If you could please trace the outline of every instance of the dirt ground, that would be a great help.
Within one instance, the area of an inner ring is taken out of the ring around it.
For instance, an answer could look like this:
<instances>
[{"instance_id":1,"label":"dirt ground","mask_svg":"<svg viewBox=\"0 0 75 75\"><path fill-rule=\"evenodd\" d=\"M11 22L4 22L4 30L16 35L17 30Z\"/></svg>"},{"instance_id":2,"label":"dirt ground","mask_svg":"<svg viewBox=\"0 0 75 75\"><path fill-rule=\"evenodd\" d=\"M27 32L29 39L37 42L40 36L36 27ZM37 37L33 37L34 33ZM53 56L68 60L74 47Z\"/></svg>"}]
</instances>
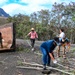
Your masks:
<instances>
[{"instance_id":1,"label":"dirt ground","mask_svg":"<svg viewBox=\"0 0 75 75\"><path fill-rule=\"evenodd\" d=\"M28 67L33 67L35 66L30 66L23 63L21 62L34 63L42 64L42 59L41 61L42 58L41 53L38 46L35 46L35 50L33 53L31 50L30 46L29 46L26 44L25 44L24 40L22 43L18 41L17 45L18 44L20 43L21 48L21 50L23 46L24 48L24 50L22 51L8 52L1 52L0 55L0 75L45 75L43 74L42 74L41 70L32 69L26 68L25 69L26 65ZM58 68L59 70L63 70L72 74L67 74L54 70L49 71L52 73L48 74L44 74L47 75L75 75L75 50L74 46L72 46L70 51L67 53L66 52L66 57L68 58L64 59L62 57L58 58L56 58L58 62L62 65L64 66L57 66L53 64L51 65L55 68ZM35 43L39 45L40 43L39 42ZM56 53L55 51L55 55L56 57ZM18 67L21 66L23 67Z\"/></svg>"}]
</instances>

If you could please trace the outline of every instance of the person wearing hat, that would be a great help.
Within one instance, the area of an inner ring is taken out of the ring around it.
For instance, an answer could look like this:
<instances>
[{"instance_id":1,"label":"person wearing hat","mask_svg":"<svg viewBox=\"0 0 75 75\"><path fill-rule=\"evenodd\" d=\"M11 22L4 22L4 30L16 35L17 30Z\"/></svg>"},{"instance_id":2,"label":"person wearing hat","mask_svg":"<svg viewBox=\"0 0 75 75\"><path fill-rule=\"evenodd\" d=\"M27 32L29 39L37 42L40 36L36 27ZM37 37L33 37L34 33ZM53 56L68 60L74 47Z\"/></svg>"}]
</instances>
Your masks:
<instances>
[{"instance_id":1,"label":"person wearing hat","mask_svg":"<svg viewBox=\"0 0 75 75\"><path fill-rule=\"evenodd\" d=\"M50 66L50 61L52 60L55 65L57 62L54 57L54 56L53 52L55 48L59 42L59 38L57 37L53 38L55 39L49 40L48 40L44 42L40 45L40 49L43 55L42 58L43 64L43 68L45 71L46 67L46 66Z\"/></svg>"},{"instance_id":2,"label":"person wearing hat","mask_svg":"<svg viewBox=\"0 0 75 75\"><path fill-rule=\"evenodd\" d=\"M27 36L31 37L30 38L32 49L33 52L34 50L35 39L39 37L38 36L35 30L33 29L35 28L31 28L31 30L28 34Z\"/></svg>"}]
</instances>

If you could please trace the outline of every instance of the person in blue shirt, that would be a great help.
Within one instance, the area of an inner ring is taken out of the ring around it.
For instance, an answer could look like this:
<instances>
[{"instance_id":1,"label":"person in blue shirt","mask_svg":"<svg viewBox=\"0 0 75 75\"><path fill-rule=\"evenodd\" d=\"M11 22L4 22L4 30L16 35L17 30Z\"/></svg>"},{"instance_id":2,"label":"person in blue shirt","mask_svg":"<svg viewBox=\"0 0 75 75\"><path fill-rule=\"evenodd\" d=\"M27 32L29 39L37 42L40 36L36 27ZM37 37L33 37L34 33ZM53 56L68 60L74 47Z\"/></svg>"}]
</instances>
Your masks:
<instances>
[{"instance_id":1,"label":"person in blue shirt","mask_svg":"<svg viewBox=\"0 0 75 75\"><path fill-rule=\"evenodd\" d=\"M57 62L54 57L54 56L53 52L55 48L59 42L59 38L57 37L53 38L55 39L49 40L48 40L44 42L40 45L40 49L43 55L42 59L43 61L43 69L45 70L46 69L46 65L49 66L50 66L50 62L52 59L53 63L55 63L56 65Z\"/></svg>"}]
</instances>

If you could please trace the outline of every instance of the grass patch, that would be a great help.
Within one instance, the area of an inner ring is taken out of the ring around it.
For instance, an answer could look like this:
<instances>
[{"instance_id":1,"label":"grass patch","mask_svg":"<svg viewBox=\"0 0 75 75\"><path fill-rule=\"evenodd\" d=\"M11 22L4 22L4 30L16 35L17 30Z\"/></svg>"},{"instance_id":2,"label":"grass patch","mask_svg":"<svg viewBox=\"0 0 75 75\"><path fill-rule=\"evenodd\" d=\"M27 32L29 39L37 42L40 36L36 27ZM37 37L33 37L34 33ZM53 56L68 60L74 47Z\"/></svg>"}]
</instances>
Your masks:
<instances>
[{"instance_id":1,"label":"grass patch","mask_svg":"<svg viewBox=\"0 0 75 75\"><path fill-rule=\"evenodd\" d=\"M5 62L4 61L0 61L0 64L4 64Z\"/></svg>"},{"instance_id":2,"label":"grass patch","mask_svg":"<svg viewBox=\"0 0 75 75\"><path fill-rule=\"evenodd\" d=\"M22 47L18 47L16 48L17 50L15 51L24 51L24 48Z\"/></svg>"},{"instance_id":3,"label":"grass patch","mask_svg":"<svg viewBox=\"0 0 75 75\"><path fill-rule=\"evenodd\" d=\"M15 51L23 51L27 53L31 52L30 51L30 49L29 48L25 48L20 46L16 48L17 50Z\"/></svg>"},{"instance_id":4,"label":"grass patch","mask_svg":"<svg viewBox=\"0 0 75 75\"><path fill-rule=\"evenodd\" d=\"M70 48L70 52L75 52L75 48L73 47L74 48Z\"/></svg>"},{"instance_id":5,"label":"grass patch","mask_svg":"<svg viewBox=\"0 0 75 75\"><path fill-rule=\"evenodd\" d=\"M73 47L72 52L75 52L75 48L74 49Z\"/></svg>"},{"instance_id":6,"label":"grass patch","mask_svg":"<svg viewBox=\"0 0 75 75\"><path fill-rule=\"evenodd\" d=\"M17 65L19 66L23 66L23 65L22 61L17 61Z\"/></svg>"}]
</instances>

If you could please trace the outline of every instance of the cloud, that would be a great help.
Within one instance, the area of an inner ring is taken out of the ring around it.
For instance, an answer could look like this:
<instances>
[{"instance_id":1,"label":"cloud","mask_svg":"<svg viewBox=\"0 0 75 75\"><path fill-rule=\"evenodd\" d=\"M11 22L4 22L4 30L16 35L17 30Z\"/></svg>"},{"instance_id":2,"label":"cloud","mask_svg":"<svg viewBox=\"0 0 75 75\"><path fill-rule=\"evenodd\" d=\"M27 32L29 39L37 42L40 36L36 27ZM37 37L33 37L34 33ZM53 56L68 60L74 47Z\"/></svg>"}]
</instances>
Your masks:
<instances>
[{"instance_id":1,"label":"cloud","mask_svg":"<svg viewBox=\"0 0 75 75\"><path fill-rule=\"evenodd\" d=\"M2 7L6 12L12 16L19 13L25 14L29 14L28 15L32 13L33 12L40 11L42 9L48 9L48 8L43 6L35 5L29 4L31 5L26 5L26 6L14 3L10 4L9 4Z\"/></svg>"},{"instance_id":2,"label":"cloud","mask_svg":"<svg viewBox=\"0 0 75 75\"><path fill-rule=\"evenodd\" d=\"M0 0L0 4L2 4L8 1L9 0Z\"/></svg>"},{"instance_id":3,"label":"cloud","mask_svg":"<svg viewBox=\"0 0 75 75\"><path fill-rule=\"evenodd\" d=\"M12 16L13 15L20 13L24 13L25 10L24 9L26 8L21 5L13 3L14 4L9 4L2 7L6 12Z\"/></svg>"},{"instance_id":4,"label":"cloud","mask_svg":"<svg viewBox=\"0 0 75 75\"><path fill-rule=\"evenodd\" d=\"M39 11L42 9L49 9L50 10L52 5L56 2L59 3L64 2L68 3L72 0L14 0L15 1L12 0L11 4L9 1L11 0L0 0L1 2L0 3L7 3L7 2L10 4L5 4L0 8L3 8L6 12L12 16L19 13L24 14L28 14L28 15L34 12ZM73 0L74 2L75 0Z\"/></svg>"},{"instance_id":5,"label":"cloud","mask_svg":"<svg viewBox=\"0 0 75 75\"><path fill-rule=\"evenodd\" d=\"M8 0L0 0L0 6L5 4Z\"/></svg>"},{"instance_id":6,"label":"cloud","mask_svg":"<svg viewBox=\"0 0 75 75\"><path fill-rule=\"evenodd\" d=\"M23 2L34 5L47 4L48 3L49 4L53 4L54 2L58 2L60 0L21 0L19 1Z\"/></svg>"}]
</instances>

